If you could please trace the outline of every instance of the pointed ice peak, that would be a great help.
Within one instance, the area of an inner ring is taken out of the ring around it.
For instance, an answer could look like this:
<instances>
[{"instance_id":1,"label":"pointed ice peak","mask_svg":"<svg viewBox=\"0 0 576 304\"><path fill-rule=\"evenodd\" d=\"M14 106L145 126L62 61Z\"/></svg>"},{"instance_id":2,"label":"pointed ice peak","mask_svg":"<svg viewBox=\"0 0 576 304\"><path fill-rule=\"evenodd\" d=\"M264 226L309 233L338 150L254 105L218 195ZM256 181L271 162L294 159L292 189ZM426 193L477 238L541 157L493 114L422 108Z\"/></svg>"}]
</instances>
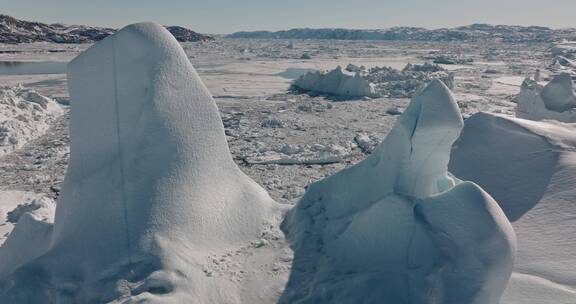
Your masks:
<instances>
[{"instance_id":1,"label":"pointed ice peak","mask_svg":"<svg viewBox=\"0 0 576 304\"><path fill-rule=\"evenodd\" d=\"M562 73L556 77L545 86L541 93L542 98L546 107L550 110L561 112L565 111L571 108L576 107L576 97L574 93L573 88L572 80L570 75L566 73Z\"/></svg>"},{"instance_id":2,"label":"pointed ice peak","mask_svg":"<svg viewBox=\"0 0 576 304\"><path fill-rule=\"evenodd\" d=\"M211 165L220 166L221 160L231 159L217 107L209 92L204 85L180 45L164 27L156 23L146 22L127 26L88 49L73 60L68 67L68 75L70 86L70 94L77 106L71 108L72 149L80 152L83 156L90 155L101 157L104 163L106 157L123 152L130 156L128 149L117 150L118 139L125 146L136 145L138 140L148 138L148 135L166 132L166 136L159 136L153 146L176 152L174 146L184 142L195 142L189 147L199 165ZM150 128L157 123L157 128L146 136L142 134L136 134L136 130ZM158 117L146 125L146 118ZM101 165L97 162L93 162L95 169Z\"/></svg>"},{"instance_id":3,"label":"pointed ice peak","mask_svg":"<svg viewBox=\"0 0 576 304\"><path fill-rule=\"evenodd\" d=\"M409 146L408 150L403 152L409 155L398 155L408 159L399 171L399 175L396 184L396 191L405 195L417 197L425 197L446 190L444 186L452 184L447 175L447 167L451 146L458 136L463 126L463 120L459 109L450 90L439 80L434 80L414 98L409 106L400 119L399 126L403 126L405 138Z\"/></svg>"},{"instance_id":4,"label":"pointed ice peak","mask_svg":"<svg viewBox=\"0 0 576 304\"><path fill-rule=\"evenodd\" d=\"M408 130L413 129L415 134L418 130L422 132L428 132L437 127L442 127L450 125L456 128L461 128L463 124L462 116L453 95L447 86L442 81L435 79L412 99L412 101L401 118L402 123Z\"/></svg>"}]
</instances>

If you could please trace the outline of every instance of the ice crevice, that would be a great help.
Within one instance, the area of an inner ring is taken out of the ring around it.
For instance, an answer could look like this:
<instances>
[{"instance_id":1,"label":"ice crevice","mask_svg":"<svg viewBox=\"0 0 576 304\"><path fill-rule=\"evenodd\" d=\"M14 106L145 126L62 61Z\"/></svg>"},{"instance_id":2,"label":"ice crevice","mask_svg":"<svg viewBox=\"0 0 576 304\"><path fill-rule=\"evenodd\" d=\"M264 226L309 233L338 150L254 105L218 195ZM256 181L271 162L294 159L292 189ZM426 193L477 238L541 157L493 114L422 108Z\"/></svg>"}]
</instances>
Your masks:
<instances>
[{"instance_id":1,"label":"ice crevice","mask_svg":"<svg viewBox=\"0 0 576 304\"><path fill-rule=\"evenodd\" d=\"M131 268L133 263L132 259L130 235L129 234L129 219L126 195L126 190L124 168L124 160L121 137L121 129L120 108L118 98L118 82L117 78L118 70L116 62L116 46L115 37L112 35L110 44L112 51L112 68L114 72L112 76L114 85L113 89L114 91L114 96L116 127L116 135L118 151L117 150L119 164L118 166L122 196L121 203L123 207L124 219L124 230L126 241L126 247L129 266Z\"/></svg>"}]
</instances>

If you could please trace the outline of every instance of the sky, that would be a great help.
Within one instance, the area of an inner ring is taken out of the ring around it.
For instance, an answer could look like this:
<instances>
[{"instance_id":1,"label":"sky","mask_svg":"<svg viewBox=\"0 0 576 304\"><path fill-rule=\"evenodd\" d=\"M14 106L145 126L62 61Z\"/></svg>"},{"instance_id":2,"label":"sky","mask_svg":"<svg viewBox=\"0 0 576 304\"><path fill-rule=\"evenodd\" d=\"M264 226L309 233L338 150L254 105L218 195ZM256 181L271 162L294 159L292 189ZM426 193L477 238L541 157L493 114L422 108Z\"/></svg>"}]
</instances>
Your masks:
<instances>
[{"instance_id":1,"label":"sky","mask_svg":"<svg viewBox=\"0 0 576 304\"><path fill-rule=\"evenodd\" d=\"M98 26L119 27L139 21L153 21L166 25L181 25L202 33L223 34L239 31L260 30L278 30L307 27L314 28L336 28L375 29L396 26L417 26L429 28L451 27L479 23L519 25L540 25L555 28L576 27L576 0L393 0L207 0L203 1L193 0L54 0L0 0L0 13L7 14L20 19L50 23L84 24Z\"/></svg>"}]
</instances>

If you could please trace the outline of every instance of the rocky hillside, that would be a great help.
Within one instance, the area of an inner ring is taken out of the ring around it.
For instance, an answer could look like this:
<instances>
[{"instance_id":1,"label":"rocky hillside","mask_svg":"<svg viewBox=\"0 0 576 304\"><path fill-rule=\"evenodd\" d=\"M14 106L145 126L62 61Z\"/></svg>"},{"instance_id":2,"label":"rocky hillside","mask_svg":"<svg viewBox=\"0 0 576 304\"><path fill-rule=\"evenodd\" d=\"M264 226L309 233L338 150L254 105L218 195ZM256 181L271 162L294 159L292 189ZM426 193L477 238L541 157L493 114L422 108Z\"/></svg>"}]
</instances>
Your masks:
<instances>
[{"instance_id":1,"label":"rocky hillside","mask_svg":"<svg viewBox=\"0 0 576 304\"><path fill-rule=\"evenodd\" d=\"M64 43L87 43L100 40L114 33L117 30L110 28L94 27L81 25L47 24L36 22L24 21L5 15L0 15L0 43L8 43L13 44L20 43L39 42L43 41L47 42ZM209 36L197 33L189 29L177 26L168 26L167 28L176 38L179 42L214 40Z\"/></svg>"},{"instance_id":2,"label":"rocky hillside","mask_svg":"<svg viewBox=\"0 0 576 304\"><path fill-rule=\"evenodd\" d=\"M568 29L556 30L545 27L533 26L524 27L519 26L478 24L453 28L432 29L434 30L416 27L395 27L387 29L366 30L354 29L316 29L304 28L273 32L267 31L237 32L226 37L233 38L276 39L326 39L349 40L387 40L410 41L473 41L492 40L512 42L545 42L552 41L563 38L569 38L576 37L576 29Z\"/></svg>"}]
</instances>

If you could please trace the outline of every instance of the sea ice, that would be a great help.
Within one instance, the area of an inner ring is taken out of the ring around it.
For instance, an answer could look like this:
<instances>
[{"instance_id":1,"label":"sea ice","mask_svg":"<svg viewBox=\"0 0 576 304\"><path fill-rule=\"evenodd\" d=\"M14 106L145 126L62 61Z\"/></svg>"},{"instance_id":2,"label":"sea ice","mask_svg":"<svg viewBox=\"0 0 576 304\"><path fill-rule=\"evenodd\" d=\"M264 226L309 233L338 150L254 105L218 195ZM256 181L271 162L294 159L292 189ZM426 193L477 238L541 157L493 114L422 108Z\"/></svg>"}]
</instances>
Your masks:
<instances>
[{"instance_id":1,"label":"sea ice","mask_svg":"<svg viewBox=\"0 0 576 304\"><path fill-rule=\"evenodd\" d=\"M56 117L64 113L61 107L53 100L40 94L33 90L27 89L20 85L12 87L0 88L0 157L21 147L32 139L43 134L49 127Z\"/></svg>"},{"instance_id":2,"label":"sea ice","mask_svg":"<svg viewBox=\"0 0 576 304\"><path fill-rule=\"evenodd\" d=\"M297 165L328 164L342 162L351 154L350 147L345 147L337 145L325 145L321 144L307 145L294 145L286 144L278 146L267 146L260 142L254 143L254 150L248 151L241 156L244 161L250 164L261 164Z\"/></svg>"}]
</instances>

